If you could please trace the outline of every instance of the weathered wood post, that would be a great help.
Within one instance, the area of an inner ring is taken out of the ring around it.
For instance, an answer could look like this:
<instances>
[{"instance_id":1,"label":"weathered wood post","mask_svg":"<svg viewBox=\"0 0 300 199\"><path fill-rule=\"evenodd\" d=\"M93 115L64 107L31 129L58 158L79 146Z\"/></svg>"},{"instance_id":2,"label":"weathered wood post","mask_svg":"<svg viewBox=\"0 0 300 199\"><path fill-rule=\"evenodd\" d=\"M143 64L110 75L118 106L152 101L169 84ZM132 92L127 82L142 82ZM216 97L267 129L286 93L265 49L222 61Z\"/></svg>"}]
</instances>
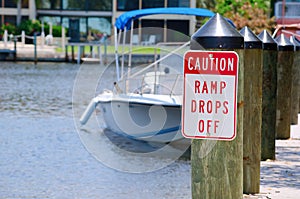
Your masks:
<instances>
[{"instance_id":1,"label":"weathered wood post","mask_svg":"<svg viewBox=\"0 0 300 199\"><path fill-rule=\"evenodd\" d=\"M92 44L90 47L90 53L93 59L94 57L95 59L95 54L94 47Z\"/></svg>"},{"instance_id":2,"label":"weathered wood post","mask_svg":"<svg viewBox=\"0 0 300 199\"><path fill-rule=\"evenodd\" d=\"M242 147L243 137L243 96L244 54L244 39L242 35L220 15L216 14L191 37L191 50L203 50L234 51L239 55L237 102L237 107L236 124L237 126L235 139L231 141L204 140L196 139L192 140L191 164L192 172L192 198L197 199L207 199L216 198L237 199L243 197L243 151ZM225 124L223 128L227 128Z\"/></svg>"},{"instance_id":3,"label":"weathered wood post","mask_svg":"<svg viewBox=\"0 0 300 199\"><path fill-rule=\"evenodd\" d=\"M106 65L108 61L107 58L107 39L105 34L104 39L104 62Z\"/></svg>"},{"instance_id":4,"label":"weathered wood post","mask_svg":"<svg viewBox=\"0 0 300 199\"><path fill-rule=\"evenodd\" d=\"M98 50L99 62L101 65L103 63L101 51L101 45L100 43L97 47Z\"/></svg>"},{"instance_id":5,"label":"weathered wood post","mask_svg":"<svg viewBox=\"0 0 300 199\"><path fill-rule=\"evenodd\" d=\"M72 63L75 63L75 57L74 46L72 43L71 48L71 53L72 59Z\"/></svg>"},{"instance_id":6,"label":"weathered wood post","mask_svg":"<svg viewBox=\"0 0 300 199\"><path fill-rule=\"evenodd\" d=\"M297 58L293 61L295 61L297 66L298 66L298 70L299 74L298 74L300 77L300 51L297 51L295 55L296 57ZM299 102L299 106L298 113L300 113L300 81L299 79L298 85L299 99L298 98ZM300 44L300 40L299 40L295 37L293 37L294 42Z\"/></svg>"},{"instance_id":7,"label":"weathered wood post","mask_svg":"<svg viewBox=\"0 0 300 199\"><path fill-rule=\"evenodd\" d=\"M262 103L262 42L248 27L244 27L240 32L244 37L245 46L244 57L244 102L243 135L243 193L250 194L259 193L260 183L260 171L261 149L261 137Z\"/></svg>"},{"instance_id":8,"label":"weathered wood post","mask_svg":"<svg viewBox=\"0 0 300 199\"><path fill-rule=\"evenodd\" d=\"M291 98L291 124L295 125L298 124L298 116L300 105L299 106L300 88L300 64L300 44L298 40L293 36L290 36L290 41L294 46L295 52L294 56L294 60L292 69L293 81L292 79Z\"/></svg>"},{"instance_id":9,"label":"weathered wood post","mask_svg":"<svg viewBox=\"0 0 300 199\"><path fill-rule=\"evenodd\" d=\"M69 60L68 49L68 45L66 45L65 48L65 62L68 62Z\"/></svg>"},{"instance_id":10,"label":"weathered wood post","mask_svg":"<svg viewBox=\"0 0 300 199\"><path fill-rule=\"evenodd\" d=\"M80 64L82 56L81 57L82 52L81 49L83 48L79 45L77 45L78 52L77 53L77 64Z\"/></svg>"},{"instance_id":11,"label":"weathered wood post","mask_svg":"<svg viewBox=\"0 0 300 199\"><path fill-rule=\"evenodd\" d=\"M34 33L33 41L34 47L34 63L36 66L37 62L37 35L38 34Z\"/></svg>"},{"instance_id":12,"label":"weathered wood post","mask_svg":"<svg viewBox=\"0 0 300 199\"><path fill-rule=\"evenodd\" d=\"M277 111L276 115L277 119L276 124L276 138L281 139L286 139L290 138L291 111L291 94L292 74L292 70L294 55L294 45L282 34L275 39L278 44L278 48L277 71L278 72L277 79Z\"/></svg>"},{"instance_id":13,"label":"weathered wood post","mask_svg":"<svg viewBox=\"0 0 300 199\"><path fill-rule=\"evenodd\" d=\"M18 38L14 37L14 51L13 56L15 58L13 58L15 62L17 59L17 39Z\"/></svg>"},{"instance_id":14,"label":"weathered wood post","mask_svg":"<svg viewBox=\"0 0 300 199\"><path fill-rule=\"evenodd\" d=\"M262 40L263 44L263 79L262 94L263 92L262 99L262 119L261 142L261 160L266 160L268 159L275 160L275 144L276 136L275 138L276 126L276 121L277 87L277 49L278 47L276 42L268 32L264 30L257 36Z\"/></svg>"}]
</instances>

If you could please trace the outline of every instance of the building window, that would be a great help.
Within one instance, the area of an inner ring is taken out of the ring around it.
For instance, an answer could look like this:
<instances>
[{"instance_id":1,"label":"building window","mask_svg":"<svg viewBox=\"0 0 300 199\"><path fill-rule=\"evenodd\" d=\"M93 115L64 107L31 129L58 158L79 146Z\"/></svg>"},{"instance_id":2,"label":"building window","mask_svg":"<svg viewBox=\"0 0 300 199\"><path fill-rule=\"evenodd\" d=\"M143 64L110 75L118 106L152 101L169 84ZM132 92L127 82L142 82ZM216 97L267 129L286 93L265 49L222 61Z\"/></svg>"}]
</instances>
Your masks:
<instances>
[{"instance_id":1,"label":"building window","mask_svg":"<svg viewBox=\"0 0 300 199\"><path fill-rule=\"evenodd\" d=\"M143 0L142 3L142 8L155 8L164 7L164 5L165 1L163 0Z\"/></svg>"},{"instance_id":2,"label":"building window","mask_svg":"<svg viewBox=\"0 0 300 199\"><path fill-rule=\"evenodd\" d=\"M155 35L156 44L157 42L161 42L163 41L164 29L164 20L157 20L143 19L142 21L141 19L142 29L142 41L145 41L149 39L150 35Z\"/></svg>"},{"instance_id":3,"label":"building window","mask_svg":"<svg viewBox=\"0 0 300 199\"><path fill-rule=\"evenodd\" d=\"M5 23L7 23L11 24L16 25L16 16L5 15L4 18Z\"/></svg>"},{"instance_id":4,"label":"building window","mask_svg":"<svg viewBox=\"0 0 300 199\"><path fill-rule=\"evenodd\" d=\"M37 8L40 9L51 9L55 10L56 9L60 9L61 4L61 0L44 0L42 1L37 1L36 4Z\"/></svg>"},{"instance_id":5,"label":"building window","mask_svg":"<svg viewBox=\"0 0 300 199\"><path fill-rule=\"evenodd\" d=\"M87 10L91 10L104 11L111 11L112 9L112 1L110 0L104 0L100 1L92 0L88 0L88 3Z\"/></svg>"},{"instance_id":6,"label":"building window","mask_svg":"<svg viewBox=\"0 0 300 199\"><path fill-rule=\"evenodd\" d=\"M189 20L167 20L167 42L187 42L187 38L189 38Z\"/></svg>"},{"instance_id":7,"label":"building window","mask_svg":"<svg viewBox=\"0 0 300 199\"><path fill-rule=\"evenodd\" d=\"M1 0L4 1L4 7L9 8L17 8L17 2L19 1L13 0ZM28 8L28 0L24 0L20 3L22 3L22 8Z\"/></svg>"},{"instance_id":8,"label":"building window","mask_svg":"<svg viewBox=\"0 0 300 199\"><path fill-rule=\"evenodd\" d=\"M167 3L167 7L190 7L190 0L142 0L142 8L154 8L165 7L165 3ZM127 11L139 9L139 0L117 0L117 11Z\"/></svg>"},{"instance_id":9,"label":"building window","mask_svg":"<svg viewBox=\"0 0 300 199\"><path fill-rule=\"evenodd\" d=\"M70 10L95 11L111 11L112 9L112 1L110 0L102 0L101 2L93 0L44 0L42 1L37 1L36 5L38 9L46 9L59 10L61 9L66 10Z\"/></svg>"},{"instance_id":10,"label":"building window","mask_svg":"<svg viewBox=\"0 0 300 199\"><path fill-rule=\"evenodd\" d=\"M169 7L190 7L190 1L188 0L168 0L167 5Z\"/></svg>"},{"instance_id":11,"label":"building window","mask_svg":"<svg viewBox=\"0 0 300 199\"><path fill-rule=\"evenodd\" d=\"M12 0L4 0L4 7L9 8L16 8L17 6L16 1Z\"/></svg>"},{"instance_id":12,"label":"building window","mask_svg":"<svg viewBox=\"0 0 300 199\"><path fill-rule=\"evenodd\" d=\"M63 0L62 7L65 10L86 10L87 3L86 2L88 1L82 0Z\"/></svg>"},{"instance_id":13,"label":"building window","mask_svg":"<svg viewBox=\"0 0 300 199\"><path fill-rule=\"evenodd\" d=\"M29 1L27 0L23 0L22 3L22 8L29 8Z\"/></svg>"},{"instance_id":14,"label":"building window","mask_svg":"<svg viewBox=\"0 0 300 199\"><path fill-rule=\"evenodd\" d=\"M284 11L284 17L287 18L293 18L297 19L300 18L300 11L299 13L300 7L300 2L285 2ZM282 13L283 6L283 2L280 1L275 4L275 14L276 18L282 18L283 12Z\"/></svg>"},{"instance_id":15,"label":"building window","mask_svg":"<svg viewBox=\"0 0 300 199\"><path fill-rule=\"evenodd\" d=\"M117 11L127 11L139 9L139 0L117 0Z\"/></svg>"},{"instance_id":16,"label":"building window","mask_svg":"<svg viewBox=\"0 0 300 199\"><path fill-rule=\"evenodd\" d=\"M89 17L87 21L88 25L88 37L91 37L87 39L90 40L100 40L104 34L109 35L111 34L111 27L110 18L90 17Z\"/></svg>"},{"instance_id":17,"label":"building window","mask_svg":"<svg viewBox=\"0 0 300 199\"><path fill-rule=\"evenodd\" d=\"M112 1L110 0L103 0L99 1L91 0L62 0L62 8L65 10L71 10L94 11L111 11L112 9Z\"/></svg>"},{"instance_id":18,"label":"building window","mask_svg":"<svg viewBox=\"0 0 300 199\"><path fill-rule=\"evenodd\" d=\"M62 26L68 28L68 35L73 42L76 41L76 42L80 41L93 40L100 40L104 34L109 35L111 34L111 21L110 23L111 18L109 17L62 17Z\"/></svg>"},{"instance_id":19,"label":"building window","mask_svg":"<svg viewBox=\"0 0 300 199\"><path fill-rule=\"evenodd\" d=\"M38 18L40 19L39 20L44 22L45 23L49 23L47 24L51 23L53 25L61 25L61 19L60 17L50 16L52 17L48 16L42 16Z\"/></svg>"}]
</instances>

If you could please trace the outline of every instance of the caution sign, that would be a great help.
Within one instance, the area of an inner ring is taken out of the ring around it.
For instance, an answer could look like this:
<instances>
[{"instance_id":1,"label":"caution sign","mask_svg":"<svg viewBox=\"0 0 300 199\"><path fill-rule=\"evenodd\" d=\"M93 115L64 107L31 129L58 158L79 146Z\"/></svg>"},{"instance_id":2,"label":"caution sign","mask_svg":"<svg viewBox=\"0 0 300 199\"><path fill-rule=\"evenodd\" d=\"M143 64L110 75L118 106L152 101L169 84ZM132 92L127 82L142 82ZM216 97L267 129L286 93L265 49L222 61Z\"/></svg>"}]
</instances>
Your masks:
<instances>
[{"instance_id":1,"label":"caution sign","mask_svg":"<svg viewBox=\"0 0 300 199\"><path fill-rule=\"evenodd\" d=\"M237 94L238 68L239 56L233 51L187 51L184 56L184 90L182 112L182 130L183 136L187 138L198 139L231 140L235 139L236 133Z\"/></svg>"}]
</instances>

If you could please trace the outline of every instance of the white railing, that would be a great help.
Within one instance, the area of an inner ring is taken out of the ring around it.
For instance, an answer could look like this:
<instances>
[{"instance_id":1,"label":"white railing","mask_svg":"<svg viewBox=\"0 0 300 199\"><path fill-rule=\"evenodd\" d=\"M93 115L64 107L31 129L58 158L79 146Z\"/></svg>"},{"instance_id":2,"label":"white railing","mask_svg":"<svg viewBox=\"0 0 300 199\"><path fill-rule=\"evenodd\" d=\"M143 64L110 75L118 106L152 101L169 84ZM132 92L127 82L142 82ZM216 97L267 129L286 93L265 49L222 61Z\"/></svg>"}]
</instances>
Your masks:
<instances>
[{"instance_id":1,"label":"white railing","mask_svg":"<svg viewBox=\"0 0 300 199\"><path fill-rule=\"evenodd\" d=\"M36 44L42 47L45 45L53 45L61 46L64 51L65 47L65 46L68 41L69 37L68 39L65 35L65 30L63 26L62 28L62 37L60 38L54 37L51 35L50 34L46 36L44 32L42 32L40 36L36 36L36 40ZM4 47L5 46L7 46L7 43L12 41L13 39L17 39L21 38L21 43L23 47L25 44L25 38L34 40L35 38L34 36L25 35L25 33L23 30L20 35L17 35L9 34L7 30L5 30L3 36Z\"/></svg>"},{"instance_id":2,"label":"white railing","mask_svg":"<svg viewBox=\"0 0 300 199\"><path fill-rule=\"evenodd\" d=\"M136 76L135 77L130 79L130 84L128 84L127 79L123 79L117 83L118 87L119 88L115 90L118 92L118 90L122 90L122 92L126 90L126 93L135 93L143 95L144 94L150 94L171 95L171 96L178 95L182 95L183 91L182 87L183 81L183 75L181 74L166 74L162 72L149 72L142 75Z\"/></svg>"},{"instance_id":3,"label":"white railing","mask_svg":"<svg viewBox=\"0 0 300 199\"><path fill-rule=\"evenodd\" d=\"M183 43L181 42L176 43L163 43L157 44L155 48L160 46L160 54L159 59L156 51L154 60L151 64L139 66L130 69L130 74L125 75L123 74L121 79L118 82L118 86L123 89L126 93L130 93L130 92L143 94L146 93L157 94L180 95L183 93L181 86L182 78L182 65L183 55L190 43L190 42ZM162 48L167 46L173 46L173 48ZM172 62L173 63L168 63L167 59ZM179 65L179 68L173 65ZM179 57L180 61L176 62Z\"/></svg>"}]
</instances>

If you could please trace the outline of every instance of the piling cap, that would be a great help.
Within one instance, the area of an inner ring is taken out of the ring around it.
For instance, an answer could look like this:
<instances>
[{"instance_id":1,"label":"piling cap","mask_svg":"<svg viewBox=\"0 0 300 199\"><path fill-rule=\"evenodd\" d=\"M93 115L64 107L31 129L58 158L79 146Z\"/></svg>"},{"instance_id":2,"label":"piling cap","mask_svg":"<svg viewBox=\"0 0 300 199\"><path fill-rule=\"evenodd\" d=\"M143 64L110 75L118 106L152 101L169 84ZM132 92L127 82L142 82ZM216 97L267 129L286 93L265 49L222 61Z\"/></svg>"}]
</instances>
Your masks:
<instances>
[{"instance_id":1,"label":"piling cap","mask_svg":"<svg viewBox=\"0 0 300 199\"><path fill-rule=\"evenodd\" d=\"M300 49L300 41L294 36L290 36L290 42L295 45L294 46L295 48L294 47L295 51L299 51Z\"/></svg>"},{"instance_id":2,"label":"piling cap","mask_svg":"<svg viewBox=\"0 0 300 199\"><path fill-rule=\"evenodd\" d=\"M244 47L244 39L242 35L229 23L228 24L227 20L217 13L216 15L215 15L200 28L197 32L192 35L191 40L191 50L195 50L203 48L212 49L243 49Z\"/></svg>"},{"instance_id":3,"label":"piling cap","mask_svg":"<svg viewBox=\"0 0 300 199\"><path fill-rule=\"evenodd\" d=\"M281 51L294 51L294 45L290 42L288 38L283 35L285 34L281 34L277 37L276 38L275 40L278 44L278 50Z\"/></svg>"},{"instance_id":4,"label":"piling cap","mask_svg":"<svg viewBox=\"0 0 300 199\"><path fill-rule=\"evenodd\" d=\"M262 46L262 42L251 30L251 29L246 26L240 31L240 34L244 36L244 44L246 49L262 49L263 45Z\"/></svg>"},{"instance_id":5,"label":"piling cap","mask_svg":"<svg viewBox=\"0 0 300 199\"><path fill-rule=\"evenodd\" d=\"M263 30L258 36L258 37L263 43L263 49L266 50L277 50L278 46L277 43L272 37L267 30Z\"/></svg>"}]
</instances>

